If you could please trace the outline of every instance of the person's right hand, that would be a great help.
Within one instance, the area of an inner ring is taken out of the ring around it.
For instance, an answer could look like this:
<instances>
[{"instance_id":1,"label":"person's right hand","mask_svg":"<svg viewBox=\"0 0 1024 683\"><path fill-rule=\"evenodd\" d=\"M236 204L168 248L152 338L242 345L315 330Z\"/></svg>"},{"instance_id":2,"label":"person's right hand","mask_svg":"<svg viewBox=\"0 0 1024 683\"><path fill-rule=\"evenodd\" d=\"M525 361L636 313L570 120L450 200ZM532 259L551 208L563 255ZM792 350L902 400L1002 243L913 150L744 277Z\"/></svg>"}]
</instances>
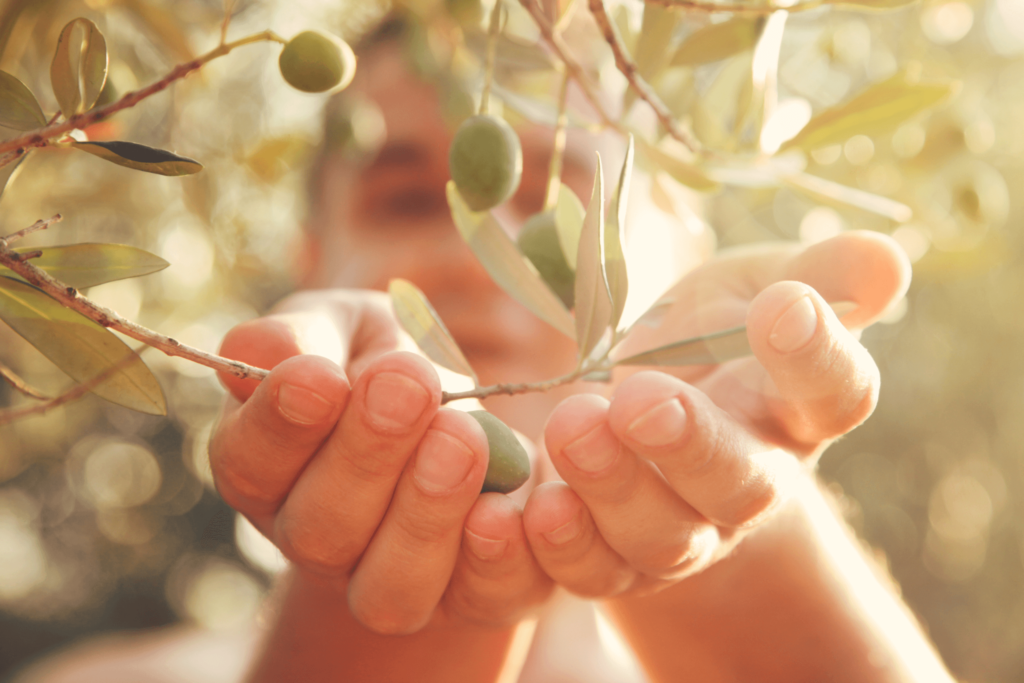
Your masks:
<instances>
[{"instance_id":1,"label":"person's right hand","mask_svg":"<svg viewBox=\"0 0 1024 683\"><path fill-rule=\"evenodd\" d=\"M231 393L210 444L211 464L218 490L227 503L244 515L291 560L302 578L346 593L351 614L362 624L377 633L411 633L439 618L500 625L514 622L524 610L546 598L552 583L535 562L523 533L520 507L504 494L479 494L488 463L488 440L476 420L464 412L439 407L442 387L434 368L420 356L398 350L400 335L387 296L376 291L308 291L285 300L276 314L237 326L224 338L222 355L273 370L263 382L221 377Z\"/></svg>"}]
</instances>

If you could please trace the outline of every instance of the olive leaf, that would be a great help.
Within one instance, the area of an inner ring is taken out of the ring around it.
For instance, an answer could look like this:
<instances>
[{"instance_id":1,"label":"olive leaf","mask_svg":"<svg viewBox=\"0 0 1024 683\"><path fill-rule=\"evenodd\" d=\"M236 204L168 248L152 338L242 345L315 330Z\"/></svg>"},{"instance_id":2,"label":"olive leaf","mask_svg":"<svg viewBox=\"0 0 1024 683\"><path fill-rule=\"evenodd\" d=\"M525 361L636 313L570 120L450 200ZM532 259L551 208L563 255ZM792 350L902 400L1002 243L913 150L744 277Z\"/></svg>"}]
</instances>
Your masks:
<instances>
[{"instance_id":1,"label":"olive leaf","mask_svg":"<svg viewBox=\"0 0 1024 683\"><path fill-rule=\"evenodd\" d=\"M915 3L918 0L826 0L826 4L835 5L844 9L863 10L885 10L899 8Z\"/></svg>"},{"instance_id":2,"label":"olive leaf","mask_svg":"<svg viewBox=\"0 0 1024 683\"><path fill-rule=\"evenodd\" d=\"M781 146L780 152L795 148L808 151L821 147L845 142L849 138L858 134L873 135L895 128L904 121L944 100L959 87L954 83L926 84L913 84L908 81L905 73L898 73L890 78L874 84L846 103L827 110L812 118L800 132Z\"/></svg>"},{"instance_id":3,"label":"olive leaf","mask_svg":"<svg viewBox=\"0 0 1024 683\"><path fill-rule=\"evenodd\" d=\"M609 326L612 315L612 302L607 280L602 245L605 230L604 207L604 184L601 160L598 153L597 168L590 202L588 206L578 247L575 285L575 325L580 365L585 360L601 340Z\"/></svg>"},{"instance_id":4,"label":"olive leaf","mask_svg":"<svg viewBox=\"0 0 1024 683\"><path fill-rule=\"evenodd\" d=\"M752 354L745 325L668 344L615 361L614 365L678 366L712 364L720 363ZM829 304L839 318L853 310L858 306L853 302L841 301Z\"/></svg>"},{"instance_id":5,"label":"olive leaf","mask_svg":"<svg viewBox=\"0 0 1024 683\"><path fill-rule=\"evenodd\" d=\"M170 265L167 261L147 251L131 246L116 244L82 243L73 245L46 247L42 248L42 255L31 260L32 264L68 286L81 289L113 281L138 277L162 270ZM0 275L8 277L19 277L6 268L0 267ZM35 248L18 248L17 253L35 252Z\"/></svg>"},{"instance_id":6,"label":"olive leaf","mask_svg":"<svg viewBox=\"0 0 1024 683\"><path fill-rule=\"evenodd\" d=\"M108 372L110 376L95 386L92 392L109 401L140 412L156 415L166 415L166 404L163 393L155 377L135 352L110 331L59 303L34 286L6 277L0 277L0 318L75 381L85 384Z\"/></svg>"},{"instance_id":7,"label":"olive leaf","mask_svg":"<svg viewBox=\"0 0 1024 683\"><path fill-rule=\"evenodd\" d=\"M816 200L835 205L848 205L857 207L885 217L897 222L907 222L913 217L913 211L909 206L891 199L805 173L783 176L784 183Z\"/></svg>"},{"instance_id":8,"label":"olive leaf","mask_svg":"<svg viewBox=\"0 0 1024 683\"><path fill-rule=\"evenodd\" d=\"M577 258L578 245L584 222L585 210L582 203L575 193L564 183L560 183L555 210L555 219L558 236L563 255L570 268L575 271Z\"/></svg>"},{"instance_id":9,"label":"olive leaf","mask_svg":"<svg viewBox=\"0 0 1024 683\"><path fill-rule=\"evenodd\" d=\"M0 200L4 196L4 192L29 154L27 151L16 161L0 168Z\"/></svg>"},{"instance_id":10,"label":"olive leaf","mask_svg":"<svg viewBox=\"0 0 1024 683\"><path fill-rule=\"evenodd\" d=\"M441 366L460 374L473 378L475 384L479 384L478 378L457 344L421 290L405 279L392 279L389 284L389 292L396 315L403 328L413 339L426 356Z\"/></svg>"},{"instance_id":11,"label":"olive leaf","mask_svg":"<svg viewBox=\"0 0 1024 683\"><path fill-rule=\"evenodd\" d=\"M502 33L497 39L495 58L495 63L498 68L519 72L528 72L549 71L554 69L555 63L550 55L543 50L539 44L530 42ZM483 61L487 51L488 39L487 33L483 31L470 31L464 35L465 45Z\"/></svg>"},{"instance_id":12,"label":"olive leaf","mask_svg":"<svg viewBox=\"0 0 1024 683\"><path fill-rule=\"evenodd\" d=\"M46 125L47 120L38 102L27 86L14 76L4 71L0 71L0 125L9 128L20 131L32 130Z\"/></svg>"},{"instance_id":13,"label":"olive leaf","mask_svg":"<svg viewBox=\"0 0 1024 683\"><path fill-rule=\"evenodd\" d=\"M612 309L609 325L614 332L617 328L624 309L628 292L628 282L626 264L622 244L622 238L627 210L628 196L634 153L634 136L629 135L626 155L620 175L619 183L612 198L604 233L604 267Z\"/></svg>"},{"instance_id":14,"label":"olive leaf","mask_svg":"<svg viewBox=\"0 0 1024 683\"><path fill-rule=\"evenodd\" d=\"M644 141L642 136L638 137L640 150L648 163L665 172L679 183L696 190L703 192L713 192L721 188L720 184L710 178L697 166L686 162L655 147Z\"/></svg>"},{"instance_id":15,"label":"olive leaf","mask_svg":"<svg viewBox=\"0 0 1024 683\"><path fill-rule=\"evenodd\" d=\"M203 167L198 161L162 150L135 143L121 141L103 142L83 142L71 141L72 147L124 167L166 176L176 176L187 175L199 172Z\"/></svg>"},{"instance_id":16,"label":"olive leaf","mask_svg":"<svg viewBox=\"0 0 1024 683\"><path fill-rule=\"evenodd\" d=\"M455 225L466 242L495 282L514 298L551 326L570 337L575 339L573 319L559 298L548 288L535 269L521 253L490 212L472 212L466 204L452 180L446 186L447 199Z\"/></svg>"},{"instance_id":17,"label":"olive leaf","mask_svg":"<svg viewBox=\"0 0 1024 683\"><path fill-rule=\"evenodd\" d=\"M641 27L634 58L634 62L640 75L646 80L650 80L668 65L671 54L669 48L677 26L683 15L679 11L649 3L645 3Z\"/></svg>"},{"instance_id":18,"label":"olive leaf","mask_svg":"<svg viewBox=\"0 0 1024 683\"><path fill-rule=\"evenodd\" d=\"M55 54L50 67L51 84L62 113L66 119L90 109L96 103L106 81L108 66L108 57L105 38L93 21L80 17L73 20L64 27L59 37Z\"/></svg>"},{"instance_id":19,"label":"olive leaf","mask_svg":"<svg viewBox=\"0 0 1024 683\"><path fill-rule=\"evenodd\" d=\"M722 60L754 47L757 42L765 22L764 17L749 17L739 16L722 22L710 24L694 32L687 37L671 59L670 66L697 66Z\"/></svg>"}]
</instances>

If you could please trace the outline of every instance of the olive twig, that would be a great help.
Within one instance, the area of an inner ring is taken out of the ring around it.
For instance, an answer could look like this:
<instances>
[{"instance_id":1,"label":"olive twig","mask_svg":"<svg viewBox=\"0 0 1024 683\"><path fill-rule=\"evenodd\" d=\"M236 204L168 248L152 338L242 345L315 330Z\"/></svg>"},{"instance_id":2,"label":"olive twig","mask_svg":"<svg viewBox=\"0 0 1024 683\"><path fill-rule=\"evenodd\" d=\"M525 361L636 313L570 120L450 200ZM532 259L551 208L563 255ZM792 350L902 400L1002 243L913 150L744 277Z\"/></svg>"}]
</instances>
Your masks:
<instances>
[{"instance_id":1,"label":"olive twig","mask_svg":"<svg viewBox=\"0 0 1024 683\"><path fill-rule=\"evenodd\" d=\"M567 69L563 74L558 103L558 115L555 128L552 149L552 154L550 162L548 183L542 211L548 211L555 207L561 182L562 167L567 135L566 133L568 120L567 111L567 100L568 88L571 78Z\"/></svg>"},{"instance_id":2,"label":"olive twig","mask_svg":"<svg viewBox=\"0 0 1024 683\"><path fill-rule=\"evenodd\" d=\"M79 313L102 326L119 332L159 350L169 356L178 356L207 367L230 374L241 379L265 379L269 371L215 355L183 344L177 340L151 330L131 321L83 296L74 288L68 286L26 260L22 260L21 255L11 249L6 239L0 237L0 264L19 275L30 284L40 289L64 306ZM48 222L56 222L56 216Z\"/></svg>"},{"instance_id":3,"label":"olive twig","mask_svg":"<svg viewBox=\"0 0 1024 683\"><path fill-rule=\"evenodd\" d=\"M127 93L118 100L106 106L75 115L59 123L52 123L42 128L27 132L22 135L0 142L0 167L13 161L30 148L47 146L52 139L61 137L75 129L83 129L120 111L132 107L141 101L161 91L213 60L229 53L239 47L253 43L270 41L286 44L286 40L271 30L266 30L228 43L224 43L196 59L176 66L163 78L137 91Z\"/></svg>"},{"instance_id":4,"label":"olive twig","mask_svg":"<svg viewBox=\"0 0 1024 683\"><path fill-rule=\"evenodd\" d=\"M487 48L485 62L484 84L481 94L479 114L488 114L489 101L494 72L498 39L500 32L502 1L496 0L491 12L489 26Z\"/></svg>"}]
</instances>

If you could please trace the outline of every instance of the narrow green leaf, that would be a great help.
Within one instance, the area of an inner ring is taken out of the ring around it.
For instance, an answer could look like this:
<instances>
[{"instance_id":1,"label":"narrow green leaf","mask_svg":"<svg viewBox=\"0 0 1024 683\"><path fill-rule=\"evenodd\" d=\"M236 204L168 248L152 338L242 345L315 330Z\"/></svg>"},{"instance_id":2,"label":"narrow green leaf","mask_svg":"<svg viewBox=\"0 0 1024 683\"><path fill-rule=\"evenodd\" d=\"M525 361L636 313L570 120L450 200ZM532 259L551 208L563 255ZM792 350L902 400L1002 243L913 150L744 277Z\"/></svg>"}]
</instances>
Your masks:
<instances>
[{"instance_id":1,"label":"narrow green leaf","mask_svg":"<svg viewBox=\"0 0 1024 683\"><path fill-rule=\"evenodd\" d=\"M642 137L638 137L639 143L642 154L650 164L665 172L678 182L693 189L703 192L713 192L719 190L721 185L707 176L698 166L688 163L657 148L645 142Z\"/></svg>"},{"instance_id":2,"label":"narrow green leaf","mask_svg":"<svg viewBox=\"0 0 1024 683\"><path fill-rule=\"evenodd\" d=\"M571 338L575 338L573 319L559 298L549 289L535 269L521 253L490 212L472 212L462 199L453 181L449 181L446 188L447 197L453 220L461 235L495 282L514 298L543 320Z\"/></svg>"},{"instance_id":3,"label":"narrow green leaf","mask_svg":"<svg viewBox=\"0 0 1024 683\"><path fill-rule=\"evenodd\" d=\"M389 293L398 319L404 329L428 357L439 365L460 374L472 377L475 384L479 383L475 373L459 347L421 290L407 280L401 279L392 279L389 284Z\"/></svg>"},{"instance_id":4,"label":"narrow green leaf","mask_svg":"<svg viewBox=\"0 0 1024 683\"><path fill-rule=\"evenodd\" d=\"M841 206L845 205L852 206L883 216L897 222L908 222L913 216L913 211L909 206L891 199L805 173L783 176L783 182L791 187L800 191L818 201Z\"/></svg>"},{"instance_id":5,"label":"narrow green leaf","mask_svg":"<svg viewBox=\"0 0 1024 683\"><path fill-rule=\"evenodd\" d=\"M576 270L576 261L579 241L584 221L585 211L581 201L571 189L564 183L560 183L555 210L555 218L559 241L562 251L567 263L572 270Z\"/></svg>"},{"instance_id":6,"label":"narrow green leaf","mask_svg":"<svg viewBox=\"0 0 1024 683\"><path fill-rule=\"evenodd\" d=\"M0 277L0 318L79 384L88 382L113 368L117 368L109 377L93 388L92 392L111 402L148 414L166 415L166 403L159 383L135 352L110 331L59 303L31 285L5 277Z\"/></svg>"},{"instance_id":7,"label":"narrow green leaf","mask_svg":"<svg viewBox=\"0 0 1024 683\"><path fill-rule=\"evenodd\" d=\"M108 66L108 57L105 39L100 31L92 21L81 17L73 20L64 27L59 37L50 71L52 87L62 113L67 118L88 110L96 103L106 81Z\"/></svg>"},{"instance_id":8,"label":"narrow green leaf","mask_svg":"<svg viewBox=\"0 0 1024 683\"><path fill-rule=\"evenodd\" d=\"M16 161L0 168L0 200L4 195L5 191L17 173L22 164L29 155L30 152L26 152Z\"/></svg>"},{"instance_id":9,"label":"narrow green leaf","mask_svg":"<svg viewBox=\"0 0 1024 683\"><path fill-rule=\"evenodd\" d=\"M496 67L519 72L530 72L549 71L553 69L555 64L551 56L541 48L539 44L530 42L502 33L498 38L496 49L495 60ZM467 32L464 37L466 45L473 52L483 61L487 50L488 36L483 30Z\"/></svg>"},{"instance_id":10,"label":"narrow green leaf","mask_svg":"<svg viewBox=\"0 0 1024 683\"><path fill-rule=\"evenodd\" d=\"M686 38L671 60L671 66L697 66L722 60L754 47L762 30L765 21L764 17L752 17L738 16L723 22L710 24L694 32Z\"/></svg>"},{"instance_id":11,"label":"narrow green leaf","mask_svg":"<svg viewBox=\"0 0 1024 683\"><path fill-rule=\"evenodd\" d=\"M669 48L677 26L683 15L678 10L647 3L644 7L641 29L637 43L634 61L641 76L648 81L656 76L668 65L671 55Z\"/></svg>"},{"instance_id":12,"label":"narrow green leaf","mask_svg":"<svg viewBox=\"0 0 1024 683\"><path fill-rule=\"evenodd\" d=\"M199 172L203 167L198 161L162 150L134 143L121 141L107 142L81 142L73 141L70 146L124 167L166 176L176 176L187 175Z\"/></svg>"},{"instance_id":13,"label":"narrow green leaf","mask_svg":"<svg viewBox=\"0 0 1024 683\"><path fill-rule=\"evenodd\" d=\"M0 71L0 125L9 128L20 131L31 130L45 126L47 120L38 102L27 86L14 76L4 71Z\"/></svg>"},{"instance_id":14,"label":"narrow green leaf","mask_svg":"<svg viewBox=\"0 0 1024 683\"><path fill-rule=\"evenodd\" d=\"M601 160L598 153L597 168L590 202L586 214L578 248L575 287L575 324L580 364L584 361L598 344L611 323L612 303L606 274L602 245L605 230L604 209L604 184Z\"/></svg>"},{"instance_id":15,"label":"narrow green leaf","mask_svg":"<svg viewBox=\"0 0 1024 683\"><path fill-rule=\"evenodd\" d=\"M958 86L954 83L930 84L913 84L908 82L905 73L899 73L884 81L874 84L846 103L825 111L816 116L795 136L783 144L780 151L797 148L806 151L830 145L843 143L856 134L873 135L893 129L908 119L939 103L953 93Z\"/></svg>"},{"instance_id":16,"label":"narrow green leaf","mask_svg":"<svg viewBox=\"0 0 1024 683\"><path fill-rule=\"evenodd\" d=\"M69 286L82 289L113 281L138 277L162 270L170 265L167 261L147 251L131 246L116 244L82 243L73 245L46 247L42 248L42 255L31 260L32 264ZM19 277L7 269L0 267L0 275L8 277ZM14 251L22 253L35 251L35 248L20 248Z\"/></svg>"},{"instance_id":17,"label":"narrow green leaf","mask_svg":"<svg viewBox=\"0 0 1024 683\"><path fill-rule=\"evenodd\" d=\"M672 343L615 361L614 365L678 366L712 364L720 363L752 354L745 325ZM855 302L841 301L829 304L837 316L841 317L856 308Z\"/></svg>"},{"instance_id":18,"label":"narrow green leaf","mask_svg":"<svg viewBox=\"0 0 1024 683\"><path fill-rule=\"evenodd\" d=\"M613 195L604 234L604 263L608 287L611 298L612 312L609 324L614 332L617 328L624 309L628 292L628 282L626 264L621 239L625 224L629 189L634 153L634 139L630 134L626 155L620 175L619 183Z\"/></svg>"}]
</instances>

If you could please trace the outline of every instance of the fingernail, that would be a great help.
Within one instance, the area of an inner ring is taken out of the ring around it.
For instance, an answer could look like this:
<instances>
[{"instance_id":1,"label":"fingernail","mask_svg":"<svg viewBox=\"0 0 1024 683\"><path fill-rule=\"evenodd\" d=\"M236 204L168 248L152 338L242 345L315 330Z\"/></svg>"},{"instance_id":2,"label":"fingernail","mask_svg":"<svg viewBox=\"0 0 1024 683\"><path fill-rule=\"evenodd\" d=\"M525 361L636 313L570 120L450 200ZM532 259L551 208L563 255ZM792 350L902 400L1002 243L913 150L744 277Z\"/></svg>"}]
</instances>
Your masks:
<instances>
[{"instance_id":1,"label":"fingernail","mask_svg":"<svg viewBox=\"0 0 1024 683\"><path fill-rule=\"evenodd\" d=\"M503 555L508 545L508 539L504 539L498 540L485 538L473 533L468 529L464 529L464 542L468 550L481 559L488 560L492 560L497 559Z\"/></svg>"},{"instance_id":2,"label":"fingernail","mask_svg":"<svg viewBox=\"0 0 1024 683\"><path fill-rule=\"evenodd\" d=\"M580 470L590 473L596 473L609 467L614 461L619 453L620 445L618 441L611 432L606 423L602 421L600 424L562 449L565 456Z\"/></svg>"},{"instance_id":3,"label":"fingernail","mask_svg":"<svg viewBox=\"0 0 1024 683\"><path fill-rule=\"evenodd\" d=\"M386 428L407 428L413 425L427 407L430 397L425 388L417 382L401 374L394 372L381 372L372 379L368 387L365 400L368 412L378 426Z\"/></svg>"},{"instance_id":4,"label":"fingernail","mask_svg":"<svg viewBox=\"0 0 1024 683\"><path fill-rule=\"evenodd\" d=\"M418 448L414 465L413 476L421 487L430 493L444 493L453 490L466 479L473 464L473 452L458 439L437 430L429 430L424 436Z\"/></svg>"},{"instance_id":5,"label":"fingernail","mask_svg":"<svg viewBox=\"0 0 1024 683\"><path fill-rule=\"evenodd\" d=\"M567 522L561 526L547 532L543 532L544 538L554 545L562 545L578 537L582 530L582 526L579 513L577 513Z\"/></svg>"},{"instance_id":6,"label":"fingernail","mask_svg":"<svg viewBox=\"0 0 1024 683\"><path fill-rule=\"evenodd\" d=\"M818 320L817 312L809 297L804 296L783 313L777 320L769 337L769 342L771 346L781 353L791 353L801 348L811 341L817 328Z\"/></svg>"},{"instance_id":7,"label":"fingernail","mask_svg":"<svg viewBox=\"0 0 1024 683\"><path fill-rule=\"evenodd\" d=\"M658 447L677 442L683 436L686 426L686 413L678 398L672 398L653 407L632 422L627 429L627 434L639 444L650 447Z\"/></svg>"},{"instance_id":8,"label":"fingernail","mask_svg":"<svg viewBox=\"0 0 1024 683\"><path fill-rule=\"evenodd\" d=\"M279 387L277 395L278 408L281 414L289 421L299 425L310 425L317 424L327 419L333 411L334 405L322 396L305 388L286 383Z\"/></svg>"}]
</instances>

